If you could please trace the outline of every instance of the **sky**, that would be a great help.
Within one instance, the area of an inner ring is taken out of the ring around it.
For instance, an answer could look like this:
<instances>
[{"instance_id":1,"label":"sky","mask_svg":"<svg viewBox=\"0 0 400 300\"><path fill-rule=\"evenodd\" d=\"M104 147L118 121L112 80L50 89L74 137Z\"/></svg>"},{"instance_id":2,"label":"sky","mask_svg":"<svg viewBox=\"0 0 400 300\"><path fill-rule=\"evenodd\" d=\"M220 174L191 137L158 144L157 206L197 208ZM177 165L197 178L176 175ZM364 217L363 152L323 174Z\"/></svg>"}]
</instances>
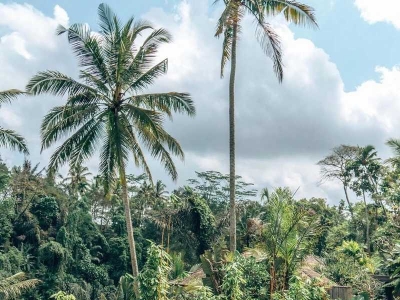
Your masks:
<instances>
[{"instance_id":1,"label":"sky","mask_svg":"<svg viewBox=\"0 0 400 300\"><path fill-rule=\"evenodd\" d=\"M299 28L285 22L281 16L268 20L282 39L285 80L280 85L272 72L272 63L263 53L254 37L254 23L246 17L238 49L238 57L236 95L237 173L260 189L266 187L272 189L282 186L297 190L297 197L322 197L334 204L344 197L338 182L320 183L320 171L316 163L330 152L332 148L341 144L374 145L383 159L391 154L384 142L390 137L400 137L400 56L397 52L400 48L400 2L396 0L303 0L315 8L319 29ZM172 183L157 162L150 159L154 178L164 180L171 189L186 183L186 179L195 177L195 171L217 170L228 173L228 75L223 80L218 76L222 41L214 38L216 21L222 9L221 5L212 5L212 0L115 0L108 3L123 20L133 16L151 21L155 27L164 27L172 33L174 41L160 49L159 59L169 58L169 73L158 80L150 91L165 91L190 92L198 111L195 118L176 116L173 121L166 124L167 128L180 142L186 154L184 163L177 161L179 176L178 183ZM57 70L75 77L78 73L77 63L65 38L55 36L55 29L58 24L88 23L94 31L98 30L97 21L97 6L101 1L54 0L8 1L0 1L0 90L15 88L23 89L32 75L45 70ZM0 125L17 131L27 138L31 152L30 161L45 166L54 148L40 153L40 124L43 117L53 106L62 104L66 100L49 96L19 98L13 105L3 105L0 110ZM21 163L23 155L0 148L1 157L9 165ZM87 162L87 166L96 173L98 161L96 157ZM129 173L140 173L133 166L129 166Z\"/></svg>"}]
</instances>

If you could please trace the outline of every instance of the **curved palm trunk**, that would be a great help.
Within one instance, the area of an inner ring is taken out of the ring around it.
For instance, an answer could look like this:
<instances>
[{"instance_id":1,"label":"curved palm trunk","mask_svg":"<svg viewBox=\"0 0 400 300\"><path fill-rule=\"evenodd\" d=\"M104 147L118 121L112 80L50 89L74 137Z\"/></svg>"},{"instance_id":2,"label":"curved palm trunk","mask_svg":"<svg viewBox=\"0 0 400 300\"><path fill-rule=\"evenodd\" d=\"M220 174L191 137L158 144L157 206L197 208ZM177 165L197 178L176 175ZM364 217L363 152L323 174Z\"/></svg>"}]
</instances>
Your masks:
<instances>
[{"instance_id":1,"label":"curved palm trunk","mask_svg":"<svg viewBox=\"0 0 400 300\"><path fill-rule=\"evenodd\" d=\"M132 223L130 207L127 190L127 182L126 177L125 170L124 166L120 166L120 177L122 189L122 201L123 199L125 217L127 230L130 253L131 263L133 275L137 280L139 273L136 252L135 242L133 232L133 227ZM138 282L139 281L135 280L135 283L134 287L136 296L139 300L139 287Z\"/></svg>"},{"instance_id":2,"label":"curved palm trunk","mask_svg":"<svg viewBox=\"0 0 400 300\"><path fill-rule=\"evenodd\" d=\"M367 253L370 254L370 239L369 226L369 222L368 207L366 202L365 193L363 190L363 198L365 206L365 215L366 221L365 219L366 225L366 237Z\"/></svg>"},{"instance_id":3,"label":"curved palm trunk","mask_svg":"<svg viewBox=\"0 0 400 300\"><path fill-rule=\"evenodd\" d=\"M236 65L236 57L237 35L237 26L236 23L233 27L232 52L231 55L231 66L229 88L229 142L230 164L230 230L230 251L236 251L236 214L235 191L235 127L235 87Z\"/></svg>"}]
</instances>

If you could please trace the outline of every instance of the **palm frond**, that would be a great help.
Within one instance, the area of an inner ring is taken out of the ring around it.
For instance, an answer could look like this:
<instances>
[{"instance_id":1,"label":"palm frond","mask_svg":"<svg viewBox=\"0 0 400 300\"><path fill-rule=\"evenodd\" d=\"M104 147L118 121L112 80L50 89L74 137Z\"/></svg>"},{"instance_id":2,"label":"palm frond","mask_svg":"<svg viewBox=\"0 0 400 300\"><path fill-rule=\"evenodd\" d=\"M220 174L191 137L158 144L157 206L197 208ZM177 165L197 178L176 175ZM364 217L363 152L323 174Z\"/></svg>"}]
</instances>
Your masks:
<instances>
[{"instance_id":1,"label":"palm frond","mask_svg":"<svg viewBox=\"0 0 400 300\"><path fill-rule=\"evenodd\" d=\"M132 91L137 93L145 89L153 83L155 79L162 75L166 74L168 69L168 59L165 59L151 68L147 71L139 76L127 89L126 91Z\"/></svg>"},{"instance_id":2,"label":"palm frond","mask_svg":"<svg viewBox=\"0 0 400 300\"><path fill-rule=\"evenodd\" d=\"M297 25L306 26L310 26L314 28L318 28L318 26L315 15L315 12L313 8L309 6L293 0L263 0L263 6L265 9L267 15L274 16L283 13L287 21L292 22ZM250 0L244 0L245 3L254 2Z\"/></svg>"},{"instance_id":3,"label":"palm frond","mask_svg":"<svg viewBox=\"0 0 400 300\"><path fill-rule=\"evenodd\" d=\"M172 37L170 33L165 29L164 28L161 28L154 30L146 39L143 43L138 53L137 52L137 57L144 62L143 66L145 67L147 66L146 62L147 63L152 61L148 59L150 58L154 58L155 53L157 52L159 48L162 44L169 43L172 41Z\"/></svg>"},{"instance_id":4,"label":"palm frond","mask_svg":"<svg viewBox=\"0 0 400 300\"><path fill-rule=\"evenodd\" d=\"M151 171L146 160L145 155L135 134L133 130L133 126L132 126L127 118L125 118L124 123L125 121L124 128L126 129L127 133L129 136L129 141L130 149L133 154L135 165L142 168L150 181L151 182L153 182L153 177L152 179Z\"/></svg>"},{"instance_id":5,"label":"palm frond","mask_svg":"<svg viewBox=\"0 0 400 300\"><path fill-rule=\"evenodd\" d=\"M243 15L240 11L241 2L239 1L227 1L223 12L218 20L215 35L215 37L219 37L222 33L223 34L226 29L231 29L234 24L239 25L240 22L243 16Z\"/></svg>"},{"instance_id":6,"label":"palm frond","mask_svg":"<svg viewBox=\"0 0 400 300\"><path fill-rule=\"evenodd\" d=\"M27 94L25 92L15 89L11 89L9 90L1 91L0 94L0 104L7 103L9 103L16 98L21 95Z\"/></svg>"},{"instance_id":7,"label":"palm frond","mask_svg":"<svg viewBox=\"0 0 400 300\"><path fill-rule=\"evenodd\" d=\"M169 92L171 93L145 94L130 97L127 100L137 106L143 106L150 109L154 110L158 110L165 113L171 117L171 109L175 112L185 113L191 116L195 115L196 112L194 104L189 94L183 93Z\"/></svg>"},{"instance_id":8,"label":"palm frond","mask_svg":"<svg viewBox=\"0 0 400 300\"><path fill-rule=\"evenodd\" d=\"M28 279L25 273L20 272L14 275L4 279L0 279L0 293L1 299L7 300L10 299L15 299L21 296L22 293L35 287L42 282L37 279Z\"/></svg>"},{"instance_id":9,"label":"palm frond","mask_svg":"<svg viewBox=\"0 0 400 300\"><path fill-rule=\"evenodd\" d=\"M90 93L96 95L98 91L69 77L57 71L43 71L45 72L40 72L31 79L27 85L26 90L33 95L37 95L45 93L49 93L58 96L63 96L67 93L70 97L77 94Z\"/></svg>"},{"instance_id":10,"label":"palm frond","mask_svg":"<svg viewBox=\"0 0 400 300\"><path fill-rule=\"evenodd\" d=\"M82 126L59 147L56 150L50 158L49 167L48 167L52 172L58 170L60 166L68 162L71 158L76 148L82 146L83 142L89 139L92 140L97 136L96 134L98 131L99 123L100 121L96 119L91 119Z\"/></svg>"},{"instance_id":11,"label":"palm frond","mask_svg":"<svg viewBox=\"0 0 400 300\"><path fill-rule=\"evenodd\" d=\"M227 28L224 33L223 47L222 51L221 64L221 71L220 75L222 79L224 76L224 70L226 65L229 60L230 62L232 51L233 32L233 28Z\"/></svg>"},{"instance_id":12,"label":"palm frond","mask_svg":"<svg viewBox=\"0 0 400 300\"><path fill-rule=\"evenodd\" d=\"M42 142L41 151L49 147L58 140L66 136L88 121L94 118L98 111L98 107L94 105L81 104L79 105L71 105L55 107L45 116L42 122L41 129L41 134Z\"/></svg>"},{"instance_id":13,"label":"palm frond","mask_svg":"<svg viewBox=\"0 0 400 300\"><path fill-rule=\"evenodd\" d=\"M274 71L280 83L283 81L283 72L282 51L279 37L273 29L268 23L263 23L259 20L256 31L256 36L265 54L271 58L273 62L273 67Z\"/></svg>"},{"instance_id":14,"label":"palm frond","mask_svg":"<svg viewBox=\"0 0 400 300\"><path fill-rule=\"evenodd\" d=\"M92 156L96 150L96 144L100 139L100 138L104 132L103 129L103 123L99 120L93 127L89 133L80 141L79 147L75 147L72 152L70 157L71 165L76 167L81 165L84 161Z\"/></svg>"},{"instance_id":15,"label":"palm frond","mask_svg":"<svg viewBox=\"0 0 400 300\"><path fill-rule=\"evenodd\" d=\"M134 40L143 33L143 31L147 30L154 29L152 24L149 21L145 20L141 20L134 22L130 33L132 40Z\"/></svg>"},{"instance_id":16,"label":"palm frond","mask_svg":"<svg viewBox=\"0 0 400 300\"><path fill-rule=\"evenodd\" d=\"M389 139L386 143L386 145L388 145L394 153L396 156L400 156L400 140L398 139Z\"/></svg>"},{"instance_id":17,"label":"palm frond","mask_svg":"<svg viewBox=\"0 0 400 300\"><path fill-rule=\"evenodd\" d=\"M111 8L106 4L105 3L101 3L98 8L99 25L105 35L113 35L115 31L115 19L117 18L115 14Z\"/></svg>"},{"instance_id":18,"label":"palm frond","mask_svg":"<svg viewBox=\"0 0 400 300\"><path fill-rule=\"evenodd\" d=\"M224 35L222 56L221 57L221 71L220 76L223 77L226 64L231 58L232 46L233 39L237 39L241 29L241 21L244 16L244 10L242 6L240 1L225 1L225 8L220 17L217 23L217 29L216 27L215 37L219 37L223 34Z\"/></svg>"},{"instance_id":19,"label":"palm frond","mask_svg":"<svg viewBox=\"0 0 400 300\"><path fill-rule=\"evenodd\" d=\"M16 150L20 152L25 154L29 154L29 151L25 140L22 136L11 130L2 128L0 126L0 146L3 147L9 148L13 150Z\"/></svg>"},{"instance_id":20,"label":"palm frond","mask_svg":"<svg viewBox=\"0 0 400 300\"><path fill-rule=\"evenodd\" d=\"M163 119L161 113L153 110L149 110L137 107L128 103L126 103L121 107L129 119L132 120L136 124L141 127L151 128L151 129L157 137L159 131L161 130L162 124Z\"/></svg>"},{"instance_id":21,"label":"palm frond","mask_svg":"<svg viewBox=\"0 0 400 300\"><path fill-rule=\"evenodd\" d=\"M100 175L103 179L104 185L105 194L109 194L116 181L117 168L116 161L116 151L114 143L109 134L107 134L105 139L101 148L99 169Z\"/></svg>"},{"instance_id":22,"label":"palm frond","mask_svg":"<svg viewBox=\"0 0 400 300\"><path fill-rule=\"evenodd\" d=\"M101 40L97 36L92 34L89 26L85 24L74 24L70 27L66 28L60 25L57 30L57 35L67 34L68 40L74 52L78 59L80 66L84 68L94 76L106 83L111 83L111 80L109 72L107 68L103 50L101 46Z\"/></svg>"},{"instance_id":23,"label":"palm frond","mask_svg":"<svg viewBox=\"0 0 400 300\"><path fill-rule=\"evenodd\" d=\"M177 171L175 165L169 152L163 145L166 144L171 153L177 156L183 160L184 159L184 155L183 151L178 142L167 133L163 129L158 131L157 135L152 131L145 127L141 127L139 131L139 136L146 147L150 152L152 156L160 160L163 165L165 169L174 181L177 179Z\"/></svg>"}]
</instances>

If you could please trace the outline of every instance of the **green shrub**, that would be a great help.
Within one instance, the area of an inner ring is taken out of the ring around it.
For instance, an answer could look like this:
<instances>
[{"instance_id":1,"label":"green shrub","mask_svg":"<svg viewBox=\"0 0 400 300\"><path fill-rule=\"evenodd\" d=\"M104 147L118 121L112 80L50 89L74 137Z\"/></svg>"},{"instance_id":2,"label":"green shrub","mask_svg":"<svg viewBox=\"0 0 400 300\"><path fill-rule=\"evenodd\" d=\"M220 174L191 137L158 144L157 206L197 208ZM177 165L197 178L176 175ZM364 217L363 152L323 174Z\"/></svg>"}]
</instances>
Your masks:
<instances>
[{"instance_id":1,"label":"green shrub","mask_svg":"<svg viewBox=\"0 0 400 300\"><path fill-rule=\"evenodd\" d=\"M59 215L59 207L56 199L52 197L45 197L37 200L36 200L32 206L31 211L37 218L39 222L40 227L46 230L52 225L55 225L58 217Z\"/></svg>"},{"instance_id":2,"label":"green shrub","mask_svg":"<svg viewBox=\"0 0 400 300\"><path fill-rule=\"evenodd\" d=\"M289 290L277 293L274 294L274 299L277 300L326 300L330 299L330 298L325 289L321 286L316 281L312 280L304 280L298 276L294 276L290 279Z\"/></svg>"},{"instance_id":3,"label":"green shrub","mask_svg":"<svg viewBox=\"0 0 400 300\"><path fill-rule=\"evenodd\" d=\"M39 251L39 258L41 262L45 265L51 270L55 272L59 271L63 266L65 261L66 251L64 247L60 244L57 242L51 241L49 242L44 244L40 246Z\"/></svg>"}]
</instances>

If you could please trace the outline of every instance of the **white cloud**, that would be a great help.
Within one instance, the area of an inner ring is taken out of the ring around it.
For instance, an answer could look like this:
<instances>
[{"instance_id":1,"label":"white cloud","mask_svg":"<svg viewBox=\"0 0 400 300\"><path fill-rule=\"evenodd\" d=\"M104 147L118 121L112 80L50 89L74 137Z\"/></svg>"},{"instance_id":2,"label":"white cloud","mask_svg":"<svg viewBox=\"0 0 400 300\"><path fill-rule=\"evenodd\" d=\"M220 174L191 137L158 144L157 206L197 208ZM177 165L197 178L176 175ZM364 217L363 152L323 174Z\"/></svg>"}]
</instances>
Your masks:
<instances>
[{"instance_id":1,"label":"white cloud","mask_svg":"<svg viewBox=\"0 0 400 300\"><path fill-rule=\"evenodd\" d=\"M355 4L361 13L361 17L366 21L371 24L382 22L390 23L398 29L400 29L400 1L396 0L355 0Z\"/></svg>"},{"instance_id":2,"label":"white cloud","mask_svg":"<svg viewBox=\"0 0 400 300\"><path fill-rule=\"evenodd\" d=\"M54 8L54 16L56 21L61 25L65 27L68 27L69 22L69 18L67 13L63 8L58 5L57 4Z\"/></svg>"},{"instance_id":3,"label":"white cloud","mask_svg":"<svg viewBox=\"0 0 400 300\"><path fill-rule=\"evenodd\" d=\"M343 117L349 122L356 124L374 124L380 126L388 135L395 134L400 125L400 121L398 117L400 110L400 89L398 83L400 80L400 67L397 66L390 69L382 67L377 67L376 70L381 76L379 81L372 80L362 83L354 92L346 93L342 99Z\"/></svg>"},{"instance_id":4,"label":"white cloud","mask_svg":"<svg viewBox=\"0 0 400 300\"><path fill-rule=\"evenodd\" d=\"M13 111L10 108L3 105L0 110L0 120L9 127L16 128L18 128L19 129L23 123L22 119Z\"/></svg>"},{"instance_id":5,"label":"white cloud","mask_svg":"<svg viewBox=\"0 0 400 300\"><path fill-rule=\"evenodd\" d=\"M68 18L65 11L61 7L57 6L54 10L55 18L48 17L32 6L28 4L23 5L14 3L12 4L4 4L0 3L0 26L7 28L10 32L18 32L20 36L23 36L27 43L42 49L57 49L57 43L55 37L55 29L60 22L64 22Z\"/></svg>"},{"instance_id":6,"label":"white cloud","mask_svg":"<svg viewBox=\"0 0 400 300\"><path fill-rule=\"evenodd\" d=\"M18 32L14 32L10 34L3 36L0 40L1 44L3 47L3 49L8 48L12 51L14 51L23 57L28 60L32 58L32 56L27 50L25 41Z\"/></svg>"},{"instance_id":7,"label":"white cloud","mask_svg":"<svg viewBox=\"0 0 400 300\"><path fill-rule=\"evenodd\" d=\"M54 17L47 16L29 4L0 4L0 58L0 90L15 88L23 89L29 80L35 73L48 69L56 69L74 76L76 72L76 63L65 38L56 36L55 29L59 23L67 25L69 15L59 6L54 7ZM48 158L40 155L40 138L39 133L41 119L50 108L62 102L62 99L57 99L50 97L21 97L11 104L3 104L0 109L0 125L15 130L27 138L30 148L31 155L30 160L46 163ZM20 162L22 156L1 148L2 158L9 160L14 156L14 163Z\"/></svg>"}]
</instances>

